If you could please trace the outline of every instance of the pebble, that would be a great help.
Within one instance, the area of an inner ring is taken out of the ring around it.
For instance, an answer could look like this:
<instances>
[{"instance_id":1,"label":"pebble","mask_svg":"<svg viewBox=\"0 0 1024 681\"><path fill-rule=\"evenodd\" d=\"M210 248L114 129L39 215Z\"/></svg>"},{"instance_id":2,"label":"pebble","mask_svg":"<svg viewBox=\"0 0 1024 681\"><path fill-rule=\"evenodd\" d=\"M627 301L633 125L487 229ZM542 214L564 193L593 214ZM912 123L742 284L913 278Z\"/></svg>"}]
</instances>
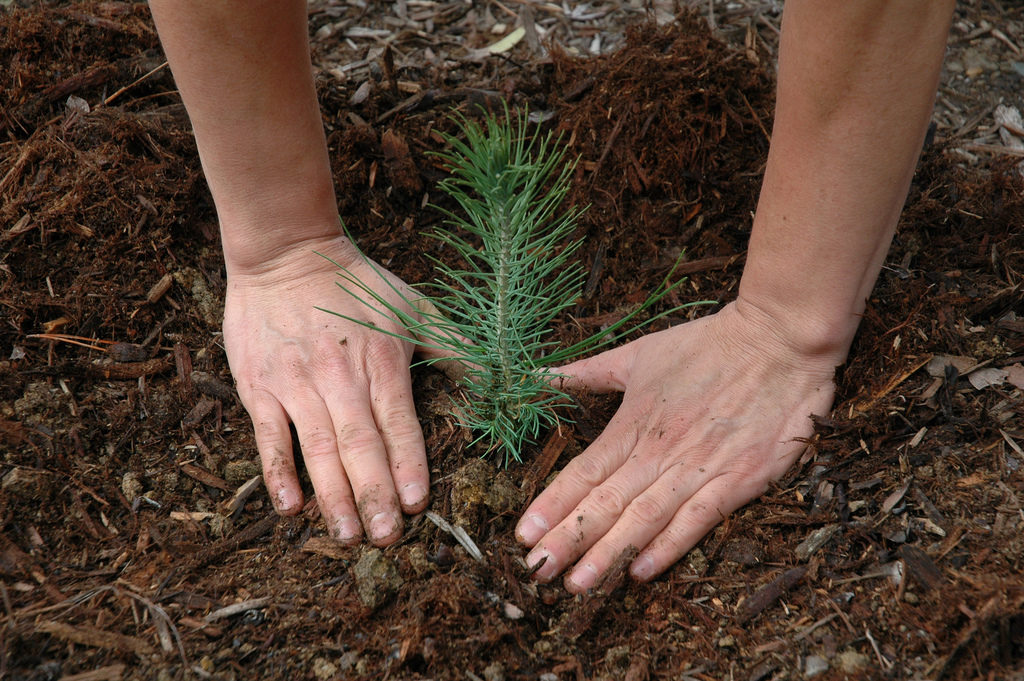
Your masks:
<instances>
[{"instance_id":1,"label":"pebble","mask_svg":"<svg viewBox=\"0 0 1024 681\"><path fill-rule=\"evenodd\" d=\"M338 667L334 664L322 657L317 657L312 661L311 670L315 678L323 680L330 679L338 673Z\"/></svg>"},{"instance_id":2,"label":"pebble","mask_svg":"<svg viewBox=\"0 0 1024 681\"><path fill-rule=\"evenodd\" d=\"M517 606L513 603L506 601L504 604L504 613L506 617L511 620L520 620L525 614L522 609Z\"/></svg>"},{"instance_id":3,"label":"pebble","mask_svg":"<svg viewBox=\"0 0 1024 681\"><path fill-rule=\"evenodd\" d=\"M505 681L505 671L503 665L499 662L495 662L485 668L483 674L485 681Z\"/></svg>"},{"instance_id":4,"label":"pebble","mask_svg":"<svg viewBox=\"0 0 1024 681\"><path fill-rule=\"evenodd\" d=\"M838 655L840 668L847 674L853 674L858 672L868 666L870 659L867 655L853 650L846 650Z\"/></svg>"},{"instance_id":5,"label":"pebble","mask_svg":"<svg viewBox=\"0 0 1024 681\"><path fill-rule=\"evenodd\" d=\"M399 574L395 565L380 549L372 548L365 551L362 556L353 568L358 596L363 605L372 610L377 607L397 591L404 582Z\"/></svg>"},{"instance_id":6,"label":"pebble","mask_svg":"<svg viewBox=\"0 0 1024 681\"><path fill-rule=\"evenodd\" d=\"M230 484L235 485L239 485L254 477L261 475L262 471L259 463L255 461L243 459L229 462L225 465L224 472L224 478Z\"/></svg>"},{"instance_id":7,"label":"pebble","mask_svg":"<svg viewBox=\"0 0 1024 681\"><path fill-rule=\"evenodd\" d=\"M144 490L144 486L138 474L131 472L126 472L122 478L121 485L121 489L129 503L134 502L137 497L141 496Z\"/></svg>"},{"instance_id":8,"label":"pebble","mask_svg":"<svg viewBox=\"0 0 1024 681\"><path fill-rule=\"evenodd\" d=\"M828 661L819 656L809 656L805 662L805 676L808 678L812 678L827 671L829 667Z\"/></svg>"},{"instance_id":9,"label":"pebble","mask_svg":"<svg viewBox=\"0 0 1024 681\"><path fill-rule=\"evenodd\" d=\"M37 500L50 495L43 493L49 486L46 472L25 468L14 468L5 475L0 486L5 493L24 500Z\"/></svg>"}]
</instances>

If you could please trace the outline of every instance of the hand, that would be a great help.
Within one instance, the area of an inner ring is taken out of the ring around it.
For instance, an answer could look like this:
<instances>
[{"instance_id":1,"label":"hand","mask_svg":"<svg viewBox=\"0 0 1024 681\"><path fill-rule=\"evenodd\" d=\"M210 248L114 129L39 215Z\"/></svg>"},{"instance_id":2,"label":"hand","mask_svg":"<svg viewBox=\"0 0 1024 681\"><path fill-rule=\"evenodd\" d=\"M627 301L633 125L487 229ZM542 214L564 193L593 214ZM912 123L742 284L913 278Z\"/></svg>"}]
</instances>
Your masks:
<instances>
[{"instance_id":1,"label":"hand","mask_svg":"<svg viewBox=\"0 0 1024 681\"><path fill-rule=\"evenodd\" d=\"M641 551L629 568L634 577L645 582L667 569L728 514L765 491L769 482L785 474L804 448L797 439L812 434L811 414L825 414L834 397L833 372L844 356L814 356L787 342L780 329L769 316L738 300L710 316L657 333L560 369L568 387L580 386L599 391L624 390L622 404L604 431L582 454L573 459L526 511L516 531L520 541L533 548L526 560L531 566L548 557L535 575L546 582L574 563L565 580L566 588L577 593L592 587L622 552L632 545Z\"/></svg>"},{"instance_id":2,"label":"hand","mask_svg":"<svg viewBox=\"0 0 1024 681\"><path fill-rule=\"evenodd\" d=\"M413 346L314 308L320 306L399 333L404 330L338 288L337 267L313 252L317 251L345 265L353 275L397 304L402 302L343 237L307 240L293 244L257 270L229 271L224 324L226 351L241 399L252 419L266 485L277 511L294 515L304 507L296 474L289 423L293 423L320 508L332 536L344 543L358 542L364 527L373 544L386 545L402 536L401 509L410 514L424 510L428 501L429 476L422 434L413 405L409 367ZM378 267L394 286L405 289L404 283Z\"/></svg>"}]
</instances>

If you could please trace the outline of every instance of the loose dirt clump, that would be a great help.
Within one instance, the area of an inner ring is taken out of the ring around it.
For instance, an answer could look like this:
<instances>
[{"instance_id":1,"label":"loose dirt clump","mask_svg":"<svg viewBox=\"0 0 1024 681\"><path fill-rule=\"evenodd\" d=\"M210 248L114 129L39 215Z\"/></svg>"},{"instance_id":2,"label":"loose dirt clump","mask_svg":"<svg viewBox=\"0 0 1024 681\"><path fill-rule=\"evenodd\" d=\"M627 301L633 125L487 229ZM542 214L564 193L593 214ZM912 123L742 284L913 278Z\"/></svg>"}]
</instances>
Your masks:
<instances>
[{"instance_id":1,"label":"loose dirt clump","mask_svg":"<svg viewBox=\"0 0 1024 681\"><path fill-rule=\"evenodd\" d=\"M1024 181L1009 162L963 167L941 133L926 151L885 270L871 300L832 414L821 419L802 463L758 502L736 512L663 577L649 585L631 584L621 570L585 597L531 581L513 534L515 520L545 481L598 434L616 406L612 398L585 398L575 421L522 455L527 464L501 472L472 449L449 409L447 378L428 368L415 369L415 393L432 466L432 512L461 528L483 552L480 561L424 514L407 520L404 539L385 550L339 546L327 537L314 501L296 518L278 518L252 479L256 457L250 424L234 393L219 336L217 309L225 288L214 217L185 116L143 5L87 2L0 12L0 60L10 65L0 86L0 494L0 676L41 681L94 671L92 678L678 679L867 678L1012 678L1024 654L1024 451L1024 288ZM319 75L318 84L344 221L371 255L410 282L432 276L425 254L446 255L423 231L440 221L436 152L453 106L469 117L505 98L545 119L579 159L572 196L592 206L580 226L582 262L590 273L585 296L556 329L564 342L593 331L648 294L686 249L677 273L689 276L684 295L728 301L736 288L770 130L771 77L758 50L728 48L696 18L685 14L669 27L636 26L616 52L585 60L554 50L549 57L454 61L451 68L399 69L399 79L416 79L416 94L389 88L386 76L357 98L362 83ZM331 13L317 9L316 32Z\"/></svg>"}]
</instances>

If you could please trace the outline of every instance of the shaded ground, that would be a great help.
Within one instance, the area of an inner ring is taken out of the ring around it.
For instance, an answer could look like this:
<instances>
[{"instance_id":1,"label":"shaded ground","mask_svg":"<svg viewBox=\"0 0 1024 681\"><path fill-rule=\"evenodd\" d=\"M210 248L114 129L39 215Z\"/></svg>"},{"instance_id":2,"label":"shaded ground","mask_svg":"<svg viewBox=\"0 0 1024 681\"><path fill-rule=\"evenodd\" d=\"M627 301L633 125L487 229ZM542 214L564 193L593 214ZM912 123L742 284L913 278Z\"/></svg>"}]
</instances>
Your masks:
<instances>
[{"instance_id":1,"label":"shaded ground","mask_svg":"<svg viewBox=\"0 0 1024 681\"><path fill-rule=\"evenodd\" d=\"M615 578L584 599L529 581L511 531L531 492L597 434L614 409L614 401L585 399L576 426L551 435L523 458L537 463L500 472L470 449L448 410L446 378L428 370L416 371L418 405L431 457L434 513L465 528L485 554L479 562L423 515L408 520L406 538L386 551L339 548L327 540L313 503L298 519L276 519L255 479L259 472L248 419L234 392L218 334L223 278L213 213L184 115L143 5L85 3L0 14L0 63L10 64L0 85L0 570L3 604L0 677L53 680L96 669L93 679L199 677L461 679L796 679L825 667L819 678L1019 678L1024 651L1024 318L1024 186L1009 157L966 167L939 142L926 149L893 250L872 298L831 417L822 421L803 463L760 502L735 513L664 577L644 588ZM430 157L452 106L469 113L501 96L547 114L580 159L572 200L593 205L580 225L583 263L591 273L585 297L557 331L566 341L598 328L650 292L685 247L688 295L728 301L737 284L770 128L771 79L756 52L732 49L713 39L701 19L682 17L677 28L636 28L622 51L582 61L558 53L541 60L400 71L391 89L386 72L353 104L359 84L321 76L319 83L343 217L371 255L410 281L430 276L424 253L445 254L418 234L441 217L422 200L441 201L433 187L442 174Z\"/></svg>"}]
</instances>

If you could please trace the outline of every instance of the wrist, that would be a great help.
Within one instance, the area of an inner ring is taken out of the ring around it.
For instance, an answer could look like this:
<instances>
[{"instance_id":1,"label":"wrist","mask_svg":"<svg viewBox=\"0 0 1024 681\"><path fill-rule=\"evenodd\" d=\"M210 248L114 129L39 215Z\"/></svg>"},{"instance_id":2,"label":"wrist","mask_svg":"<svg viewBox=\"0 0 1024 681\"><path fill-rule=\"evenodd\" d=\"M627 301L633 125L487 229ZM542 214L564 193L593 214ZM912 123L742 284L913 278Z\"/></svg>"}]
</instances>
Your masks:
<instances>
[{"instance_id":1,"label":"wrist","mask_svg":"<svg viewBox=\"0 0 1024 681\"><path fill-rule=\"evenodd\" d=\"M780 344L797 356L826 360L830 366L838 366L845 361L860 321L861 315L852 311L843 313L833 310L826 314L812 306L803 306L798 302L782 300L755 292L747 292L741 290L733 305L736 314L743 319L747 326L756 330L757 336Z\"/></svg>"},{"instance_id":2,"label":"wrist","mask_svg":"<svg viewBox=\"0 0 1024 681\"><path fill-rule=\"evenodd\" d=\"M338 269L332 263L316 254L321 253L343 267L349 267L361 256L357 247L345 235L336 215L332 220L324 220L305 224L293 223L284 226L279 222L275 222L261 229L259 221L234 230L223 222L221 226L225 266L229 281L252 276L262 280L268 275L279 274L289 277L293 269L304 274L319 268Z\"/></svg>"}]
</instances>

